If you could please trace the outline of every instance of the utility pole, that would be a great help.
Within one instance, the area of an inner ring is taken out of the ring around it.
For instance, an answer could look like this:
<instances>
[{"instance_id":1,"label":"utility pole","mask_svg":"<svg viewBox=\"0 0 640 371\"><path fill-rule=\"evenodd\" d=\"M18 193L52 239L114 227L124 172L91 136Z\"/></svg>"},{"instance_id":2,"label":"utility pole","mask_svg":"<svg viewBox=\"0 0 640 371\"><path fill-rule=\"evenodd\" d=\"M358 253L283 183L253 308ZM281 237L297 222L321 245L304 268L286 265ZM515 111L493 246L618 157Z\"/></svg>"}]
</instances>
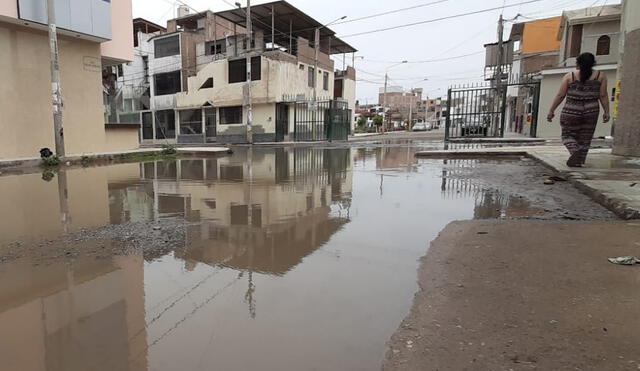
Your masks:
<instances>
[{"instance_id":1,"label":"utility pole","mask_svg":"<svg viewBox=\"0 0 640 371\"><path fill-rule=\"evenodd\" d=\"M383 112L384 118L382 127L382 131L384 134L386 125L387 119L387 109L386 111L387 103L387 96L388 76L388 72L386 72L385 75L384 91L383 98Z\"/></svg>"},{"instance_id":2,"label":"utility pole","mask_svg":"<svg viewBox=\"0 0 640 371\"><path fill-rule=\"evenodd\" d=\"M247 85L247 140L249 144L253 144L253 137L252 128L253 118L252 95L251 89L252 79L252 61L251 54L248 52L253 49L251 45L252 39L252 30L251 9L250 0L247 0L246 20L247 26L247 48L245 51L246 55Z\"/></svg>"},{"instance_id":3,"label":"utility pole","mask_svg":"<svg viewBox=\"0 0 640 371\"><path fill-rule=\"evenodd\" d=\"M53 112L55 151L57 156L61 158L65 156L63 124L63 118L62 114L63 104L60 82L60 70L56 23L54 0L47 0L47 8L49 31L50 59L51 71L52 104Z\"/></svg>"},{"instance_id":4,"label":"utility pole","mask_svg":"<svg viewBox=\"0 0 640 371\"><path fill-rule=\"evenodd\" d=\"M320 28L316 28L315 31L315 35L314 50L315 54L314 61L314 72L313 83L314 87L313 94L313 101L315 106L316 104L317 97L318 63L319 55L320 33Z\"/></svg>"},{"instance_id":5,"label":"utility pole","mask_svg":"<svg viewBox=\"0 0 640 371\"><path fill-rule=\"evenodd\" d=\"M501 107L504 107L505 102L500 101L504 95L503 92L503 88L506 89L506 87L503 87L502 80L502 74L504 55L503 39L504 27L504 19L502 14L500 14L498 25L498 58L496 70L496 96L494 100L494 104L496 108L496 111L502 111ZM504 113L501 118L502 122L504 119ZM503 134L501 132L501 137Z\"/></svg>"}]
</instances>

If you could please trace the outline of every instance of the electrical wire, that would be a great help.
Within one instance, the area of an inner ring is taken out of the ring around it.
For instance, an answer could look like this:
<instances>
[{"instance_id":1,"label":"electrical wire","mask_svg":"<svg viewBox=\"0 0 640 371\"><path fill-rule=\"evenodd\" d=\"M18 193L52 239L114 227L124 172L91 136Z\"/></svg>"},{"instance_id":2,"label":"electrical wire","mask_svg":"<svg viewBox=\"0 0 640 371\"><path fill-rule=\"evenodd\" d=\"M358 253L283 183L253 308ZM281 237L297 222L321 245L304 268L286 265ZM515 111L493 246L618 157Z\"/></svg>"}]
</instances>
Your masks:
<instances>
[{"instance_id":1,"label":"electrical wire","mask_svg":"<svg viewBox=\"0 0 640 371\"><path fill-rule=\"evenodd\" d=\"M334 25L338 25L350 23L363 20L369 19L386 15L393 14L405 11L438 4L450 1L448 0L440 0L438 1L430 2L409 7L397 9L361 17L334 23Z\"/></svg>"},{"instance_id":2,"label":"electrical wire","mask_svg":"<svg viewBox=\"0 0 640 371\"><path fill-rule=\"evenodd\" d=\"M448 16L433 19L410 23L389 27L372 30L341 36L341 38L345 38L358 36L365 35L399 29L441 21L473 15L494 11L503 9L501 7L492 7L494 8L489 8L471 12L456 14ZM546 0L530 0L522 3L522 5L540 2ZM508 8L515 7L521 4L511 4L504 7L504 8Z\"/></svg>"}]
</instances>

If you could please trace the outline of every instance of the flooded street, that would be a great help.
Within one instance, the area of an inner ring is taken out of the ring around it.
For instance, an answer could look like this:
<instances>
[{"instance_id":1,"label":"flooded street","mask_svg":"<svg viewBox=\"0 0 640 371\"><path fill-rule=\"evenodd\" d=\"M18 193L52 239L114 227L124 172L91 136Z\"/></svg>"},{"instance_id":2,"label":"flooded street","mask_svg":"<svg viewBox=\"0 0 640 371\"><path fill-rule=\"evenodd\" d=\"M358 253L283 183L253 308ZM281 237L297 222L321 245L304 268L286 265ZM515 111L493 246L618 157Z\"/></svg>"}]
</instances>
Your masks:
<instances>
[{"instance_id":1,"label":"flooded street","mask_svg":"<svg viewBox=\"0 0 640 371\"><path fill-rule=\"evenodd\" d=\"M431 242L453 220L505 218L574 219L615 219L611 214L564 183L545 189L540 180L547 170L534 163L517 158L500 162L489 160L416 160L416 148L365 147L361 148L238 148L233 156L70 169L51 178L36 174L0 177L0 214L0 333L0 355L7 370L380 370L388 341L409 311L417 288L416 271Z\"/></svg>"}]
</instances>

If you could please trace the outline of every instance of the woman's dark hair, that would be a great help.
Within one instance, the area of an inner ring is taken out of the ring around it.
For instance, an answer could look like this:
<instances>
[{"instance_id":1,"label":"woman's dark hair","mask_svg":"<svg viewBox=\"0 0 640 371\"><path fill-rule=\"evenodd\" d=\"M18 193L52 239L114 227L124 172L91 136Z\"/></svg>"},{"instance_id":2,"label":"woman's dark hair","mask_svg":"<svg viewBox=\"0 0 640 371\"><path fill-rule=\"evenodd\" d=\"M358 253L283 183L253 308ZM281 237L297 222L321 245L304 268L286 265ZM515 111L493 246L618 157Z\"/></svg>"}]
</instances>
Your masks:
<instances>
[{"instance_id":1,"label":"woman's dark hair","mask_svg":"<svg viewBox=\"0 0 640 371\"><path fill-rule=\"evenodd\" d=\"M591 53L583 53L577 57L577 66L580 71L580 81L583 82L587 81L591 76L593 72L593 68L596 64L595 56Z\"/></svg>"}]
</instances>

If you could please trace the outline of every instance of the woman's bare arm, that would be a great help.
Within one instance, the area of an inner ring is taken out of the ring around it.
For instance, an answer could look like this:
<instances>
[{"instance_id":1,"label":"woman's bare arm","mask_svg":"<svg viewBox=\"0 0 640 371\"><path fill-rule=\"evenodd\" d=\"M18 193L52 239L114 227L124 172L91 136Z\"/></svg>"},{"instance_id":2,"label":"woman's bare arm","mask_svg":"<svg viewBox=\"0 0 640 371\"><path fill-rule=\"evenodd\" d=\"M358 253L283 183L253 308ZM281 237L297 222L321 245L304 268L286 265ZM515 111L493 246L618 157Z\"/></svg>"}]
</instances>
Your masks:
<instances>
[{"instance_id":1,"label":"woman's bare arm","mask_svg":"<svg viewBox=\"0 0 640 371\"><path fill-rule=\"evenodd\" d=\"M604 111L603 120L606 124L610 119L610 105L608 91L608 83L606 75L602 75L601 79L600 102L602 106Z\"/></svg>"},{"instance_id":2,"label":"woman's bare arm","mask_svg":"<svg viewBox=\"0 0 640 371\"><path fill-rule=\"evenodd\" d=\"M567 74L564 78L558 93L555 98L550 108L547 118L548 121L551 122L555 116L555 112L558 107L564 100L567 94L568 89L571 79L571 74Z\"/></svg>"}]
</instances>

